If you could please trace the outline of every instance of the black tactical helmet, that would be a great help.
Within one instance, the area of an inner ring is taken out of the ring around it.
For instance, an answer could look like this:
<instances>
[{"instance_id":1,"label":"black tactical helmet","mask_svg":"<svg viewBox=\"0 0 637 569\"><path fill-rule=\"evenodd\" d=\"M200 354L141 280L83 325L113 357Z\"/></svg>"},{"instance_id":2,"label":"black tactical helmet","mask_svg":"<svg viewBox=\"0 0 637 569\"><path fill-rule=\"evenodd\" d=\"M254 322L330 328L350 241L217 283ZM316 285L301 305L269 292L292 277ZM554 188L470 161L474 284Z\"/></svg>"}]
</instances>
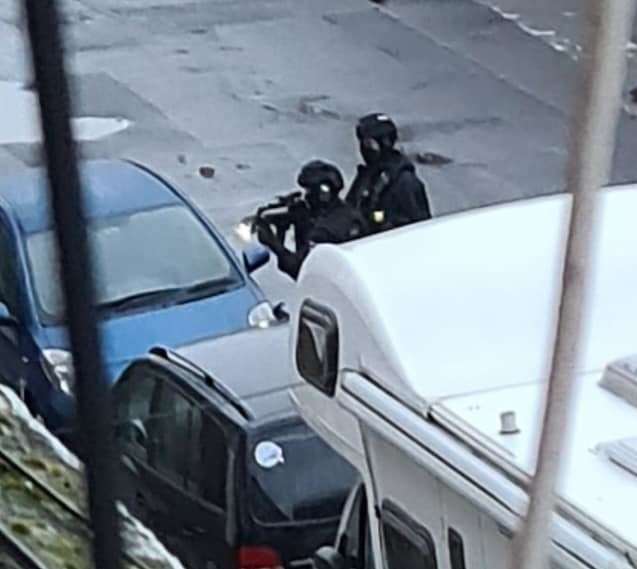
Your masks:
<instances>
[{"instance_id":1,"label":"black tactical helmet","mask_svg":"<svg viewBox=\"0 0 637 569\"><path fill-rule=\"evenodd\" d=\"M341 174L337 167L329 163L319 160L313 160L302 167L297 180L299 186L309 191L318 190L323 185L328 186L332 193L337 194L344 188L344 182Z\"/></svg>"},{"instance_id":2,"label":"black tactical helmet","mask_svg":"<svg viewBox=\"0 0 637 569\"><path fill-rule=\"evenodd\" d=\"M387 115L379 113L374 113L363 117L359 119L356 128L356 136L360 142L371 139L377 141L381 147L393 146L397 139L397 129L396 125Z\"/></svg>"},{"instance_id":3,"label":"black tactical helmet","mask_svg":"<svg viewBox=\"0 0 637 569\"><path fill-rule=\"evenodd\" d=\"M338 169L332 164L319 160L314 160L304 165L301 170L297 179L298 185L306 190L306 200L312 210L320 211L329 206L337 196L344 186L344 181Z\"/></svg>"}]
</instances>

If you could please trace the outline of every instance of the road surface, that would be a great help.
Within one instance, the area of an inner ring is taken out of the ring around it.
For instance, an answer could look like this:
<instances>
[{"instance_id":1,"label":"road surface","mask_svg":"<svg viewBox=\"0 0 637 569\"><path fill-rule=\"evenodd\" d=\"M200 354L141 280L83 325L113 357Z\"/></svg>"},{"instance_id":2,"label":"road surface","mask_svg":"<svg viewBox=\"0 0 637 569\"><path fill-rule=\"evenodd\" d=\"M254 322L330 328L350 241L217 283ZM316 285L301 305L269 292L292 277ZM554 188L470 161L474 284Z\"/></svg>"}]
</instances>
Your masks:
<instances>
[{"instance_id":1,"label":"road surface","mask_svg":"<svg viewBox=\"0 0 637 569\"><path fill-rule=\"evenodd\" d=\"M362 0L66 0L64 10L75 99L76 120L82 123L82 154L87 157L124 157L145 162L186 191L238 246L232 230L238 220L274 194L290 190L302 162L319 157L337 162L350 180L357 160L353 131L355 118L379 110L390 114L399 122L404 147L409 153L434 152L451 160L444 166L418 166L428 184L435 215L562 190L568 119L573 99L579 37L576 25L577 0L500 0L496 8L469 0L390 0L381 6ZM38 164L40 159L28 122L34 120L29 90L30 78L15 0L0 0L0 94L5 93L0 111L0 173ZM637 128L629 113L623 115L613 181L635 180L637 167L633 158ZM258 276L273 299L286 296L290 285L271 265ZM213 166L216 175L206 179L199 174L200 166ZM627 92L635 74L631 64Z\"/></svg>"}]
</instances>

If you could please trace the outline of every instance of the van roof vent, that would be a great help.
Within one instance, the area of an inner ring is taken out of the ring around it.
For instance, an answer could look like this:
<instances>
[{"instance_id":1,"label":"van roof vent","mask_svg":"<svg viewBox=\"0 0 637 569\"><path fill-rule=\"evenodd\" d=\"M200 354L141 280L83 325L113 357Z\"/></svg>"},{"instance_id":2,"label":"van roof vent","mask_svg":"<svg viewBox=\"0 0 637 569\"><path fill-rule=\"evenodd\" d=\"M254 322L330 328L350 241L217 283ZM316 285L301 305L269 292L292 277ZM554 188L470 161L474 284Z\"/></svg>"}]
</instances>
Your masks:
<instances>
[{"instance_id":1,"label":"van roof vent","mask_svg":"<svg viewBox=\"0 0 637 569\"><path fill-rule=\"evenodd\" d=\"M606 442L599 445L597 449L612 462L623 468L637 477L637 437L633 437Z\"/></svg>"},{"instance_id":2,"label":"van roof vent","mask_svg":"<svg viewBox=\"0 0 637 569\"><path fill-rule=\"evenodd\" d=\"M637 408L637 354L611 363L606 368L599 385Z\"/></svg>"}]
</instances>

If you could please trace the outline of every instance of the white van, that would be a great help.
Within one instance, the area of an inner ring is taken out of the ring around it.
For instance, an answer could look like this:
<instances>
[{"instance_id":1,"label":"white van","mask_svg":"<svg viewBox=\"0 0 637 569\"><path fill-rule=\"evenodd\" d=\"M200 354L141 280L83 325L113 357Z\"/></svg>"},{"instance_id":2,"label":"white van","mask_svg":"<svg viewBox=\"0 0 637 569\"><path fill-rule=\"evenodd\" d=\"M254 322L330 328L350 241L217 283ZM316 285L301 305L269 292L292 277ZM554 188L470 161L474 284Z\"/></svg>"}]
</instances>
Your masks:
<instances>
[{"instance_id":1,"label":"white van","mask_svg":"<svg viewBox=\"0 0 637 569\"><path fill-rule=\"evenodd\" d=\"M363 484L350 496L336 549L321 549L316 566L352 569L510 569L512 538L520 527L527 506L557 316L570 195L558 195L476 210L433 220L342 246L318 246L307 259L301 274L292 311L296 329L291 338L293 369L302 385L294 390L293 399L307 422L358 469ZM553 517L551 567L634 569L637 563L637 360L625 357L637 353L637 186L624 186L600 192L600 231L597 237L590 302L584 318L586 329L572 419L559 487L559 505Z\"/></svg>"}]
</instances>

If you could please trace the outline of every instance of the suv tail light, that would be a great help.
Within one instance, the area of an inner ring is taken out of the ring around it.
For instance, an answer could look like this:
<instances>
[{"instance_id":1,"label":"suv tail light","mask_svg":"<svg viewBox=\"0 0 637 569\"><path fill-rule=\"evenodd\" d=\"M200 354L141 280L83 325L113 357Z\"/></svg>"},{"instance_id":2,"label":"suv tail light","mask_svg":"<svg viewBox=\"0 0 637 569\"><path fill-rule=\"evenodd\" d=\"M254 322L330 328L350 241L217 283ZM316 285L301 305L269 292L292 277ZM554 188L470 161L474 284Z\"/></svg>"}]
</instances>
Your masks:
<instances>
[{"instance_id":1,"label":"suv tail light","mask_svg":"<svg viewBox=\"0 0 637 569\"><path fill-rule=\"evenodd\" d=\"M267 546L244 546L238 549L237 560L237 569L283 569L283 564L277 551Z\"/></svg>"}]
</instances>

